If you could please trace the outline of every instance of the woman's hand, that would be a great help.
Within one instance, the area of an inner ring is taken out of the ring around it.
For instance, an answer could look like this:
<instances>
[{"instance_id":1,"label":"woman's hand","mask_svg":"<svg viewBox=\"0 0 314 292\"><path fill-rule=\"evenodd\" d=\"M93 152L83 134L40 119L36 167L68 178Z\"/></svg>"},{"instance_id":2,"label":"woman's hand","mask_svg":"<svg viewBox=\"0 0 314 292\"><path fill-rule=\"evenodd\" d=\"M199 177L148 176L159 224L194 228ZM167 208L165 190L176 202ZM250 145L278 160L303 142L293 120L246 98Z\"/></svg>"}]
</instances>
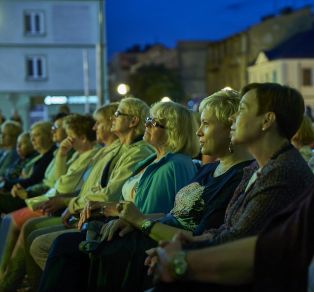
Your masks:
<instances>
[{"instance_id":1,"label":"woman's hand","mask_svg":"<svg viewBox=\"0 0 314 292\"><path fill-rule=\"evenodd\" d=\"M74 138L68 137L67 138L63 140L60 144L58 151L58 154L62 156L66 156L69 151L73 148Z\"/></svg>"},{"instance_id":2,"label":"woman's hand","mask_svg":"<svg viewBox=\"0 0 314 292\"><path fill-rule=\"evenodd\" d=\"M88 201L84 208L81 212L80 214L80 218L78 224L78 229L80 230L85 222L90 218L92 217L93 211L97 210L98 209L102 209L105 205L107 203L102 202L90 201Z\"/></svg>"},{"instance_id":3,"label":"woman's hand","mask_svg":"<svg viewBox=\"0 0 314 292\"><path fill-rule=\"evenodd\" d=\"M148 270L148 275L154 274L154 280L156 281L161 280L165 282L173 282L175 279L171 267L172 261L174 256L180 251L182 251L182 244L186 243L187 238L185 234L179 233L175 235L172 241L166 241L160 242L160 246L146 251L148 255L146 259L144 264L149 267Z\"/></svg>"},{"instance_id":4,"label":"woman's hand","mask_svg":"<svg viewBox=\"0 0 314 292\"><path fill-rule=\"evenodd\" d=\"M110 221L102 227L101 232L100 232L102 236L101 235L101 240L111 241L115 234L119 231L118 235L121 237L133 231L134 229L130 224L120 219L115 219L117 220L112 220Z\"/></svg>"},{"instance_id":5,"label":"woman's hand","mask_svg":"<svg viewBox=\"0 0 314 292\"><path fill-rule=\"evenodd\" d=\"M119 212L119 217L124 220L128 222L134 226L138 228L142 226L143 220L145 220L145 216L140 212L134 204L133 202L123 201L122 201L117 204L117 209Z\"/></svg>"},{"instance_id":6,"label":"woman's hand","mask_svg":"<svg viewBox=\"0 0 314 292\"><path fill-rule=\"evenodd\" d=\"M28 193L27 192L20 184L17 184L13 186L11 190L11 194L13 197L17 197L24 200L28 197Z\"/></svg>"}]
</instances>

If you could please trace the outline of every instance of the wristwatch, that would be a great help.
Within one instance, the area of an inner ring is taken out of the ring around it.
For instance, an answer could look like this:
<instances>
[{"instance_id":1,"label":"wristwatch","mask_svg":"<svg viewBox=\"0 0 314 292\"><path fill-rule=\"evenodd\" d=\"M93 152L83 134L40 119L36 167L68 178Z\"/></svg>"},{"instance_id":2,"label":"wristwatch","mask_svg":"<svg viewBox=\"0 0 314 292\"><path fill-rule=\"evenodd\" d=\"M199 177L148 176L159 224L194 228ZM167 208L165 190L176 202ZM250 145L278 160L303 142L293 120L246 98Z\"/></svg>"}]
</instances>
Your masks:
<instances>
[{"instance_id":1,"label":"wristwatch","mask_svg":"<svg viewBox=\"0 0 314 292\"><path fill-rule=\"evenodd\" d=\"M141 223L140 229L145 235L149 236L150 233L152 228L153 228L154 224L158 223L156 221L148 220L150 219L145 219L142 224Z\"/></svg>"},{"instance_id":2,"label":"wristwatch","mask_svg":"<svg viewBox=\"0 0 314 292\"><path fill-rule=\"evenodd\" d=\"M186 276L188 268L188 264L186 258L186 252L184 251L179 251L172 259L170 265L171 263L171 268L172 276L176 279L182 279Z\"/></svg>"}]
</instances>

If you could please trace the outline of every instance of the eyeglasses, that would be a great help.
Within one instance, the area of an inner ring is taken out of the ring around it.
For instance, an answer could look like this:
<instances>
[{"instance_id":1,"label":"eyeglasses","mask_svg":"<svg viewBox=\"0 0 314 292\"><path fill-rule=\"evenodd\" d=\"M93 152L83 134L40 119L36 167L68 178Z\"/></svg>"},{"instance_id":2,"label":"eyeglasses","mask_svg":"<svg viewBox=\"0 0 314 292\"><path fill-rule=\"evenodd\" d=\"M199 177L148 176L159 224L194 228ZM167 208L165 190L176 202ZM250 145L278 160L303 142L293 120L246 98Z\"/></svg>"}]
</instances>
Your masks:
<instances>
[{"instance_id":1,"label":"eyeglasses","mask_svg":"<svg viewBox=\"0 0 314 292\"><path fill-rule=\"evenodd\" d=\"M54 125L51 127L51 131L53 131L53 132L60 128L60 127Z\"/></svg>"},{"instance_id":2,"label":"eyeglasses","mask_svg":"<svg viewBox=\"0 0 314 292\"><path fill-rule=\"evenodd\" d=\"M145 127L157 127L165 129L166 127L162 125L153 118L151 117L146 117L145 122Z\"/></svg>"},{"instance_id":3,"label":"eyeglasses","mask_svg":"<svg viewBox=\"0 0 314 292\"><path fill-rule=\"evenodd\" d=\"M114 113L114 117L116 117L116 118L120 116L131 116L129 114L123 113L119 111L117 111Z\"/></svg>"}]
</instances>

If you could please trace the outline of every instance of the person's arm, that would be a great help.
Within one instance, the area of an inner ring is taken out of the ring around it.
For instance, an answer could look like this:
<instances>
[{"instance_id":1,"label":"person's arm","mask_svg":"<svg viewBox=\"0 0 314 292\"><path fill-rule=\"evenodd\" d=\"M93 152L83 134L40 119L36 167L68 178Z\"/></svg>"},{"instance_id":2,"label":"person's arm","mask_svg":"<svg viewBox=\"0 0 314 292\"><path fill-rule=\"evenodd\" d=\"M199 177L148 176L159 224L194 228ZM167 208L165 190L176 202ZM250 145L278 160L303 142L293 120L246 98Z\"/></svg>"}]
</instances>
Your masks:
<instances>
[{"instance_id":1,"label":"person's arm","mask_svg":"<svg viewBox=\"0 0 314 292\"><path fill-rule=\"evenodd\" d=\"M215 247L190 251L187 254L188 272L187 276L189 280L210 282L220 284L235 285L248 283L252 280L254 272L254 262L255 246L257 237L250 237L244 239L225 244Z\"/></svg>"},{"instance_id":2,"label":"person's arm","mask_svg":"<svg viewBox=\"0 0 314 292\"><path fill-rule=\"evenodd\" d=\"M183 280L204 282L228 285L237 285L249 283L252 280L254 272L254 265L255 249L257 237L251 237L214 247L195 250L185 252L184 257L187 267L186 273L180 276ZM178 234L173 241L160 247L147 251L149 256L144 263L150 267L149 272L155 271L161 281L168 282L172 282L178 280L178 276L175 272L174 265L174 261L181 252L182 255L182 245L186 240L185 236ZM156 269L156 262L158 266Z\"/></svg>"}]
</instances>

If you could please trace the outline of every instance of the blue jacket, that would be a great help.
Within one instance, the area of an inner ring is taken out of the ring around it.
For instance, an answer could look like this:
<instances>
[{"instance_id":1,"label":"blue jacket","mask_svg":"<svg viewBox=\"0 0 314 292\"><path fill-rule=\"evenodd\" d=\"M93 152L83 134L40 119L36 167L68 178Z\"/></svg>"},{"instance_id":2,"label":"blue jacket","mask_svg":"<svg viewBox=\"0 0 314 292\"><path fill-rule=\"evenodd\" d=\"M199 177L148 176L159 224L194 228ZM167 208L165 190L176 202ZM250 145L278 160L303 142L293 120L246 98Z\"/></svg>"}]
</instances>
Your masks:
<instances>
[{"instance_id":1,"label":"blue jacket","mask_svg":"<svg viewBox=\"0 0 314 292\"><path fill-rule=\"evenodd\" d=\"M139 182L134 204L145 214L154 213L168 213L173 207L176 193L191 180L197 171L197 167L189 156L178 153L169 153L156 162L153 162L157 155L152 155L142 162L137 164L133 176L147 166Z\"/></svg>"}]
</instances>

